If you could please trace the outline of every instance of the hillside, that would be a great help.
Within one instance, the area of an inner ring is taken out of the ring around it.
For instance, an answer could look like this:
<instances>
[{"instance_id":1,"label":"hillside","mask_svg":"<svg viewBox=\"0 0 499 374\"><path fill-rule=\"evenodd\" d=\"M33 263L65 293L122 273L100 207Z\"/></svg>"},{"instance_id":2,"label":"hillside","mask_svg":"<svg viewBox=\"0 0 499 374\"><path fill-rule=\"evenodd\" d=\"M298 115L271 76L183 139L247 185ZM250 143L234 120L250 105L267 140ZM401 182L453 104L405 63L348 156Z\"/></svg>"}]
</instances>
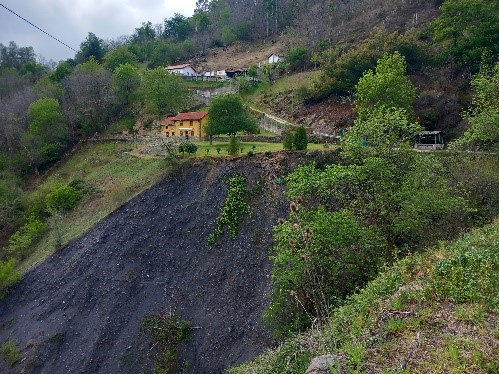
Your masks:
<instances>
[{"instance_id":1,"label":"hillside","mask_svg":"<svg viewBox=\"0 0 499 374\"><path fill-rule=\"evenodd\" d=\"M230 374L305 373L314 356L323 355L316 363L322 362L322 369L309 374L343 373L498 373L499 333L498 295L499 283L499 219L492 224L464 235L454 242L444 242L422 253L410 255L382 273L343 305L332 311L329 321L307 333L286 341L276 350L268 351L252 362L231 370ZM325 361L338 371L327 371Z\"/></svg>"},{"instance_id":2,"label":"hillside","mask_svg":"<svg viewBox=\"0 0 499 374\"><path fill-rule=\"evenodd\" d=\"M289 162L284 159L253 158L228 161L198 162L182 170L178 175L169 177L121 207L82 236L26 274L19 285L0 303L0 342L13 342L21 351L21 360L11 368L1 359L0 368L1 373L30 373L41 372L64 373L134 373L151 371L154 346L141 327L144 318L151 314L167 315L176 312L193 326L191 337L181 351L180 360L188 362L192 372L220 372L225 368L252 358L272 343L269 334L262 326L262 312L267 303L270 267L267 250L271 243L271 226L285 210L286 202L268 186ZM251 200L252 214L245 222L245 228L235 241L224 235L212 249L204 245L212 229L226 192L225 180L236 173L247 177L249 190L259 191Z\"/></svg>"}]
</instances>

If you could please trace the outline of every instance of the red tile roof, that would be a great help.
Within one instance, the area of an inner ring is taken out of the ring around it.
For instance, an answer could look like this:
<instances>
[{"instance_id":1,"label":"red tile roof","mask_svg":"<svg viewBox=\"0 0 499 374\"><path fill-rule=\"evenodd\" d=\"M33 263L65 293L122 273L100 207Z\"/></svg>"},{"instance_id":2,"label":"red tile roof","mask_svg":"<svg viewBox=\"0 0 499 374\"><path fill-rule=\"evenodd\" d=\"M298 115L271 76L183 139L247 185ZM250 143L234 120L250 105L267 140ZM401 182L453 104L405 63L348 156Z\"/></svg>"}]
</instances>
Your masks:
<instances>
[{"instance_id":1,"label":"red tile roof","mask_svg":"<svg viewBox=\"0 0 499 374\"><path fill-rule=\"evenodd\" d=\"M175 119L174 115L173 117L168 117L160 121L161 124L173 124Z\"/></svg>"},{"instance_id":2,"label":"red tile roof","mask_svg":"<svg viewBox=\"0 0 499 374\"><path fill-rule=\"evenodd\" d=\"M183 112L185 113L180 113L176 116L174 117L170 117L174 120L200 120L205 117L208 113L206 112Z\"/></svg>"}]
</instances>

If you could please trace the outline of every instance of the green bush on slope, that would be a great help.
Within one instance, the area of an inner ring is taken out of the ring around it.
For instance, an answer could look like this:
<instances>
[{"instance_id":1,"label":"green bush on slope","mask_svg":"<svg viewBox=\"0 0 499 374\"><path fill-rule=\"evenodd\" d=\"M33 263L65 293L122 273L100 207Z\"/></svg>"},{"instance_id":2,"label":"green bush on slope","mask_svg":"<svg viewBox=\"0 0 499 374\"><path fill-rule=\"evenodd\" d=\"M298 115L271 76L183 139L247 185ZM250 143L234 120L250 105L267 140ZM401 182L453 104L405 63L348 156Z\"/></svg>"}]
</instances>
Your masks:
<instances>
[{"instance_id":1,"label":"green bush on slope","mask_svg":"<svg viewBox=\"0 0 499 374\"><path fill-rule=\"evenodd\" d=\"M280 372L304 374L309 362L303 358L324 354L332 354L341 356L348 373L359 369L367 371L374 369L395 372L410 352L406 367L412 372L468 372L479 373L496 372L498 368L495 362L499 349L494 338L497 334L499 298L497 292L499 285L499 218L494 223L466 234L452 243L441 243L428 251L408 256L380 275L357 294L351 297L344 305L333 310L331 318L319 329L287 340L280 348L266 352L253 361L230 370L231 374Z\"/></svg>"}]
</instances>

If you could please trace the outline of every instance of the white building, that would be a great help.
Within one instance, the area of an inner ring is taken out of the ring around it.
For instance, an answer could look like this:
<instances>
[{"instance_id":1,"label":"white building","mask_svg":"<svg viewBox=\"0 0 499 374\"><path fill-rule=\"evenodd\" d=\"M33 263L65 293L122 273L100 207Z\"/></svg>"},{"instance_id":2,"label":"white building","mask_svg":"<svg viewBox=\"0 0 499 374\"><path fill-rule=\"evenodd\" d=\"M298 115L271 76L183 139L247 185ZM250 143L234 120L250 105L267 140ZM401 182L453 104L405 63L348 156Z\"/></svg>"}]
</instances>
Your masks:
<instances>
[{"instance_id":1,"label":"white building","mask_svg":"<svg viewBox=\"0 0 499 374\"><path fill-rule=\"evenodd\" d=\"M268 63L271 64L284 61L286 59L283 56L275 54L273 54L268 57Z\"/></svg>"},{"instance_id":2,"label":"white building","mask_svg":"<svg viewBox=\"0 0 499 374\"><path fill-rule=\"evenodd\" d=\"M166 70L172 72L170 73L177 74L183 76L195 76L198 74L197 73L193 67L189 64L183 64L179 65L174 65L168 66L165 68Z\"/></svg>"}]
</instances>

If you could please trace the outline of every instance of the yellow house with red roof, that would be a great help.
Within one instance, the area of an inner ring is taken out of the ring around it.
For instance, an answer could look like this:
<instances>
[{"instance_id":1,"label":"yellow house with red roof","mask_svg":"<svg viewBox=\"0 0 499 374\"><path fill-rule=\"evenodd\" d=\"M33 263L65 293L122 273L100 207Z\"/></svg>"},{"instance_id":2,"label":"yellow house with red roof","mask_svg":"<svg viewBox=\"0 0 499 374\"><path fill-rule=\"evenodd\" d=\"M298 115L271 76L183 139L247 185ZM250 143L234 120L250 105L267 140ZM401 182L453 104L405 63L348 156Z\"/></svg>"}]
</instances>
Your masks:
<instances>
[{"instance_id":1,"label":"yellow house with red roof","mask_svg":"<svg viewBox=\"0 0 499 374\"><path fill-rule=\"evenodd\" d=\"M160 130L162 135L166 137L204 138L206 136L205 127L208 121L207 112L184 112L172 117L168 117L160 121Z\"/></svg>"}]
</instances>

